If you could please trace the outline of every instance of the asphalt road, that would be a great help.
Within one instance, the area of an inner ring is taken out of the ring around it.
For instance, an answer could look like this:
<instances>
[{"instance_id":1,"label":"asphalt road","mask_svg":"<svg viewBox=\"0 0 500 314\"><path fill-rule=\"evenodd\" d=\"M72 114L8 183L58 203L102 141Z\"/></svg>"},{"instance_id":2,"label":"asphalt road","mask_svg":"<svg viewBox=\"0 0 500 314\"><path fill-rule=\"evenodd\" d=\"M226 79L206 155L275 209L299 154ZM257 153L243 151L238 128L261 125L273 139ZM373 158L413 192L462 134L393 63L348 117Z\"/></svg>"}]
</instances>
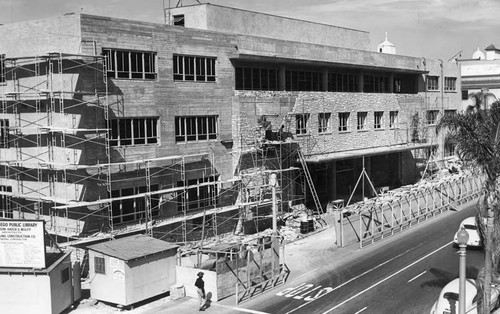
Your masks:
<instances>
[{"instance_id":1,"label":"asphalt road","mask_svg":"<svg viewBox=\"0 0 500 314\"><path fill-rule=\"evenodd\" d=\"M473 215L474 211L472 205L459 211L446 213L392 238L380 242L369 248L362 249L363 254L358 254L354 260L348 260L343 263L327 263L328 259L335 260L335 251L320 253L325 262L301 278L296 278L286 285L256 298L242 305L244 308L267 313L350 313L428 313L444 285L458 276L459 263L457 250L451 242L460 222L465 218ZM474 277L484 262L482 250L467 250L467 267L468 277Z\"/></svg>"}]
</instances>

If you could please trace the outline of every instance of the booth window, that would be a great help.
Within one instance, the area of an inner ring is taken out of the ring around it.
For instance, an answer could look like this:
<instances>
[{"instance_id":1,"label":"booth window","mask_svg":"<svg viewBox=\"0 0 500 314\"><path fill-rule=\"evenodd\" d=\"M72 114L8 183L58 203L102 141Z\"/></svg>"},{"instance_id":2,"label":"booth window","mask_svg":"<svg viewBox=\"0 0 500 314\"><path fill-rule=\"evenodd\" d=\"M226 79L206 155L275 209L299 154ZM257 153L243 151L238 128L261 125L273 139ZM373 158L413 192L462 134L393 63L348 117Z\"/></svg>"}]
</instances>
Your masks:
<instances>
[{"instance_id":1,"label":"booth window","mask_svg":"<svg viewBox=\"0 0 500 314\"><path fill-rule=\"evenodd\" d=\"M70 277L70 269L71 268L68 267L64 268L61 272L61 282L64 283L68 281Z\"/></svg>"},{"instance_id":2,"label":"booth window","mask_svg":"<svg viewBox=\"0 0 500 314\"><path fill-rule=\"evenodd\" d=\"M105 274L105 258L96 256L95 258L94 256L94 270L96 274Z\"/></svg>"}]
</instances>

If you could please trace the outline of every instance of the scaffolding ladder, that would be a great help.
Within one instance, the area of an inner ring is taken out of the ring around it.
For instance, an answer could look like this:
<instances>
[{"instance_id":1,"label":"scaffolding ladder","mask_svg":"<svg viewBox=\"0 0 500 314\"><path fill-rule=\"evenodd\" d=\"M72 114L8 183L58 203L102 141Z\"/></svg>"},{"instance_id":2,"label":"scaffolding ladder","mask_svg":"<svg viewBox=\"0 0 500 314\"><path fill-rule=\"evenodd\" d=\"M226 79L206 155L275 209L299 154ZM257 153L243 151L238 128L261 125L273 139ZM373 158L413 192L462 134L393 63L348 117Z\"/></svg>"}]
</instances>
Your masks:
<instances>
[{"instance_id":1,"label":"scaffolding ladder","mask_svg":"<svg viewBox=\"0 0 500 314\"><path fill-rule=\"evenodd\" d=\"M317 215L322 214L324 213L318 196L310 173L303 153L299 148L297 151L299 159L303 169L305 178L313 199L316 208L313 212Z\"/></svg>"}]
</instances>

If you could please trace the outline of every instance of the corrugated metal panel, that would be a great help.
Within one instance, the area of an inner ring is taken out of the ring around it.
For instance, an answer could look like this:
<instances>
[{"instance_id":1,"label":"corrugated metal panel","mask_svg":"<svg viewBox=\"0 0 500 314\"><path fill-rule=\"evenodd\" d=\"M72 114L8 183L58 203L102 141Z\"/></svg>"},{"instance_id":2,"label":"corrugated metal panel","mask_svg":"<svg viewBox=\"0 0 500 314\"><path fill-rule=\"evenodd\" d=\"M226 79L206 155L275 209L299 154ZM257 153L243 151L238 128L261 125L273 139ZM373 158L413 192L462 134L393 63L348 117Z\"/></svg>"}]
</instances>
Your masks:
<instances>
[{"instance_id":1,"label":"corrugated metal panel","mask_svg":"<svg viewBox=\"0 0 500 314\"><path fill-rule=\"evenodd\" d=\"M132 236L118 239L89 246L88 249L113 257L126 261L135 259L171 250L177 249L178 245L173 244L143 235L134 235Z\"/></svg>"}]
</instances>

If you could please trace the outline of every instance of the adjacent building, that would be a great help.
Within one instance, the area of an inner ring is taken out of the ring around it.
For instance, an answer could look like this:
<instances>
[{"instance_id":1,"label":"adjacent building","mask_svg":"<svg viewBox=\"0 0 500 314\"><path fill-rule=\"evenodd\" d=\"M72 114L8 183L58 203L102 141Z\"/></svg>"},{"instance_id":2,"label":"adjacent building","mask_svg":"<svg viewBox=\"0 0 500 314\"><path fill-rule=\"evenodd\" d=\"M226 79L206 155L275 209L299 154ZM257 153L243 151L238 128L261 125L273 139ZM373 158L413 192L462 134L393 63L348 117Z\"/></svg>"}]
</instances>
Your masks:
<instances>
[{"instance_id":1,"label":"adjacent building","mask_svg":"<svg viewBox=\"0 0 500 314\"><path fill-rule=\"evenodd\" d=\"M470 59L457 59L461 67L462 92L463 108L465 109L468 105L472 105L472 100L470 99L470 95L483 91L486 95L491 95L485 98L485 106L488 107L495 99L500 97L500 50L491 44L483 50L485 50L484 54L478 47Z\"/></svg>"},{"instance_id":2,"label":"adjacent building","mask_svg":"<svg viewBox=\"0 0 500 314\"><path fill-rule=\"evenodd\" d=\"M460 72L456 63L397 55L392 43L388 52L370 51L369 32L208 4L165 9L165 25L83 14L68 14L54 18L0 25L0 171L0 218L46 219L46 228L60 242L84 238L91 235L117 235L144 231L160 239L183 242L242 229L256 231L270 226L271 197L270 174L277 173L279 212L287 212L301 203L320 213L327 202L337 199L360 199L373 193L369 185L357 183L362 174L367 174L375 188L392 188L416 182L430 156L442 158L454 150L435 136L434 127L440 116L461 109Z\"/></svg>"}]
</instances>

